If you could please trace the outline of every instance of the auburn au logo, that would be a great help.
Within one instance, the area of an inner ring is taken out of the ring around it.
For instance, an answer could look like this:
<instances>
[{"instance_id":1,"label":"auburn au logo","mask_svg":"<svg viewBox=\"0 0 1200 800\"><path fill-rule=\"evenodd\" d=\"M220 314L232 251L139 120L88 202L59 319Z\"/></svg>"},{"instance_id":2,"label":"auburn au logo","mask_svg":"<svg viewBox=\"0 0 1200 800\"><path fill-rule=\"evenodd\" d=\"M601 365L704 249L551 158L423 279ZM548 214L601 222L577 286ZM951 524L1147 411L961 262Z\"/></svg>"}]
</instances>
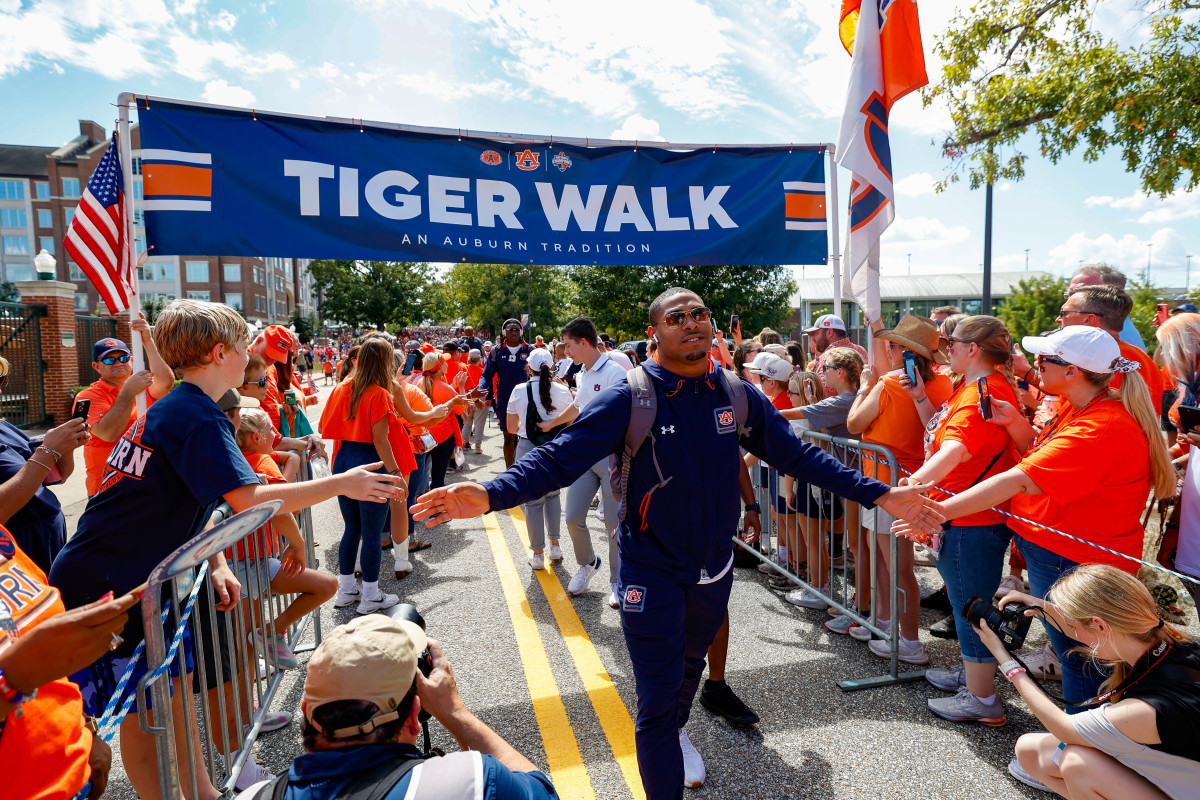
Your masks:
<instances>
[{"instance_id":1,"label":"auburn au logo","mask_svg":"<svg viewBox=\"0 0 1200 800\"><path fill-rule=\"evenodd\" d=\"M535 170L539 168L540 153L526 149L516 155L516 164L519 169L526 171Z\"/></svg>"},{"instance_id":2,"label":"auburn au logo","mask_svg":"<svg viewBox=\"0 0 1200 800\"><path fill-rule=\"evenodd\" d=\"M488 165L493 166L499 165L502 161L501 155L497 151L489 150L481 153L480 158L481 162Z\"/></svg>"}]
</instances>

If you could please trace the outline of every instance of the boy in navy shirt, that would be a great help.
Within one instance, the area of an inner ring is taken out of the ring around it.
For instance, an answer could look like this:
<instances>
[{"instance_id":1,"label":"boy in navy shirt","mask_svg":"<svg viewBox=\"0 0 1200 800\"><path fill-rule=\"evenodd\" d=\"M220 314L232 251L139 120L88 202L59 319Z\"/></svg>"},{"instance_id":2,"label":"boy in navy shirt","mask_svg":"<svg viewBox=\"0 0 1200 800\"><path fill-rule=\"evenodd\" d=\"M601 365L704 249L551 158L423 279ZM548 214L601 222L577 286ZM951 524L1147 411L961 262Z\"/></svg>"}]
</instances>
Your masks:
<instances>
[{"instance_id":1,"label":"boy in navy shirt","mask_svg":"<svg viewBox=\"0 0 1200 800\"><path fill-rule=\"evenodd\" d=\"M283 485L262 486L237 446L233 424L215 402L226 392L242 384L247 360L247 325L237 312L226 305L194 300L175 300L156 321L154 340L160 354L183 382L154 405L118 441L107 460L98 493L92 497L79 522L77 533L54 561L49 582L59 589L68 609L95 601L110 591L120 596L141 585L159 562L202 530L216 504L224 498L236 512L275 498L283 501L282 512L294 512L339 494L383 503L397 494L394 477L367 471L383 464L370 465L322 480ZM123 633L123 643L75 679L83 691L87 714L99 715L109 699L113 675L121 675L136 645L144 638L141 615L132 615ZM159 793L154 740L141 732L136 713L129 713L121 725L122 758L131 782L141 797L155 797ZM220 612L237 606L241 587L220 552L210 560L210 579ZM180 763L186 763L185 736L199 736L195 730L186 731L181 706L174 715ZM201 762L195 769L203 796L216 796ZM132 691L146 669L144 655L125 691ZM175 671L174 703L181 698L179 674ZM215 661L210 642L205 659ZM214 685L216 669L206 671ZM202 758L198 741L194 753Z\"/></svg>"},{"instance_id":2,"label":"boy in navy shirt","mask_svg":"<svg viewBox=\"0 0 1200 800\"><path fill-rule=\"evenodd\" d=\"M487 398L491 403L503 435L503 449L506 468L511 467L514 460L518 436L507 432L506 416L509 398L515 386L527 380L526 363L529 355L534 348L522 340L522 330L520 322L514 318L505 321L502 327L504 339L491 351L477 389L487 391ZM493 392L493 377L499 378Z\"/></svg>"}]
</instances>

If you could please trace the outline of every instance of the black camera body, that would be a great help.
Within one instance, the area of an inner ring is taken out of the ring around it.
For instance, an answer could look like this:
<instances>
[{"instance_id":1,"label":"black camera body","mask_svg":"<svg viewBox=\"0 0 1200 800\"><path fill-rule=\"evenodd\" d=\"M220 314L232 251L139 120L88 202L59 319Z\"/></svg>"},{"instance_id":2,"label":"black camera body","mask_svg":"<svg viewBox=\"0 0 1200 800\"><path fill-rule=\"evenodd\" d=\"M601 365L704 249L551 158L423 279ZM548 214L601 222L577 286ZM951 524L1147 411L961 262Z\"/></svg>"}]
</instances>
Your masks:
<instances>
[{"instance_id":1,"label":"black camera body","mask_svg":"<svg viewBox=\"0 0 1200 800\"><path fill-rule=\"evenodd\" d=\"M1017 602L1010 602L1002 609L993 604L978 597L973 597L968 602L962 614L968 623L987 627L997 634L1006 649L1011 651L1023 646L1033 618L1025 615L1025 611L1035 607Z\"/></svg>"},{"instance_id":2,"label":"black camera body","mask_svg":"<svg viewBox=\"0 0 1200 800\"><path fill-rule=\"evenodd\" d=\"M427 627L422 616L412 604L406 603L401 603L388 610L387 614L394 619L407 621L416 625L425 631ZM417 668L428 679L432 669L431 656L427 646L417 657ZM424 722L431 717L427 710L421 709L419 716L420 721Z\"/></svg>"}]
</instances>

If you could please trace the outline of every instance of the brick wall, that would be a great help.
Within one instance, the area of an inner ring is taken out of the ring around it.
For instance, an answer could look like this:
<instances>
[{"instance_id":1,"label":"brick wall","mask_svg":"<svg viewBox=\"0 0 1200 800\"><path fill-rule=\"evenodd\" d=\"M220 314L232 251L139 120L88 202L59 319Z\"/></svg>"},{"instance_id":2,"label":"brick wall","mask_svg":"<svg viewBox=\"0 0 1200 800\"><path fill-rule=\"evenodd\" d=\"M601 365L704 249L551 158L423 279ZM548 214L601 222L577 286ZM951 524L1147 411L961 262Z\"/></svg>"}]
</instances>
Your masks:
<instances>
[{"instance_id":1,"label":"brick wall","mask_svg":"<svg viewBox=\"0 0 1200 800\"><path fill-rule=\"evenodd\" d=\"M23 304L46 306L47 315L41 318L42 356L47 366L45 374L45 396L46 414L53 419L53 424L60 424L69 418L72 401L72 391L79 383L75 335L75 320L74 299L76 288L73 283L58 281L20 281L16 283ZM64 346L63 333L70 333L68 341L74 342L75 346Z\"/></svg>"}]
</instances>

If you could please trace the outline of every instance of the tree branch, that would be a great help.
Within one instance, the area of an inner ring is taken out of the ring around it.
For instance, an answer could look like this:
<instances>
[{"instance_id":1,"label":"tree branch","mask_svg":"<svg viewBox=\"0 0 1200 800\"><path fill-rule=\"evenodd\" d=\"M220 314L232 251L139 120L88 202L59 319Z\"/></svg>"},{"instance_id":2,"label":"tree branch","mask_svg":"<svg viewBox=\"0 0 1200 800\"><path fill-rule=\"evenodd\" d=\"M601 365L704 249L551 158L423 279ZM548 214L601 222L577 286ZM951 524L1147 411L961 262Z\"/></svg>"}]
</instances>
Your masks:
<instances>
[{"instance_id":1,"label":"tree branch","mask_svg":"<svg viewBox=\"0 0 1200 800\"><path fill-rule=\"evenodd\" d=\"M1000 127L971 133L964 139L959 141L947 140L942 147L947 148L961 147L986 141L1014 129L1021 129L1055 117L1061 112L1062 108L1057 108L1039 113L1022 119L1009 121Z\"/></svg>"}]
</instances>

